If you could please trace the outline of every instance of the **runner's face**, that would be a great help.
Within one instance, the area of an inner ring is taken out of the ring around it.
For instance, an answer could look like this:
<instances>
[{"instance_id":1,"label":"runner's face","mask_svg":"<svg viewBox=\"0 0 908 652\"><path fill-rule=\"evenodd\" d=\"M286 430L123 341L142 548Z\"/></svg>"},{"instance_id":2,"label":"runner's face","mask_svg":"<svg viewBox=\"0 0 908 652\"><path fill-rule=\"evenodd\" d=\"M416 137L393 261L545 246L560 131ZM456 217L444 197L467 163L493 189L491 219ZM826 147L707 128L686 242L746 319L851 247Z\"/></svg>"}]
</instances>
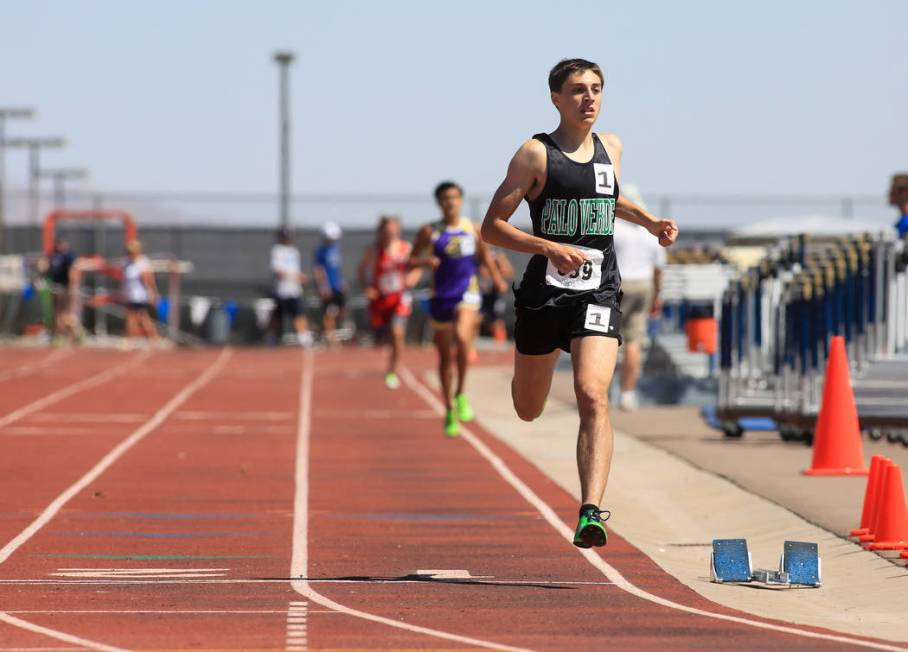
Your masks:
<instances>
[{"instance_id":1,"label":"runner's face","mask_svg":"<svg viewBox=\"0 0 908 652\"><path fill-rule=\"evenodd\" d=\"M602 82L598 75L590 69L581 72L573 73L564 83L560 92L552 92L552 100L564 120L571 123L579 123L591 125L597 120L601 106L602 90Z\"/></svg>"},{"instance_id":2,"label":"runner's face","mask_svg":"<svg viewBox=\"0 0 908 652\"><path fill-rule=\"evenodd\" d=\"M398 222L394 221L388 221L383 226L380 233L381 241L387 245L399 239L400 229Z\"/></svg>"},{"instance_id":3,"label":"runner's face","mask_svg":"<svg viewBox=\"0 0 908 652\"><path fill-rule=\"evenodd\" d=\"M441 193L438 199L438 203L445 217L451 219L460 216L463 200L462 196L459 190L455 188L450 188Z\"/></svg>"}]
</instances>

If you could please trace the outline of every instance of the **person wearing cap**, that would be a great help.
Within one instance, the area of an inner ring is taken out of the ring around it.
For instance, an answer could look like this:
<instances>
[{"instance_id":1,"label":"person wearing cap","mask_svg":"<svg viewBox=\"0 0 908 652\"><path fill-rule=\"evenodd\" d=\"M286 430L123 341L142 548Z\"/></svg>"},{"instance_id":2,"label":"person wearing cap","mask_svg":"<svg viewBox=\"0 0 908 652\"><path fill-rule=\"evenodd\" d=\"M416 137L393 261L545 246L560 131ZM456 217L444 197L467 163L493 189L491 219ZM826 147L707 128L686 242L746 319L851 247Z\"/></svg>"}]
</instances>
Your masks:
<instances>
[{"instance_id":1,"label":"person wearing cap","mask_svg":"<svg viewBox=\"0 0 908 652\"><path fill-rule=\"evenodd\" d=\"M322 301L322 323L324 340L330 345L336 343L336 330L338 323L342 321L345 307L345 284L342 271L339 241L343 232L336 223L328 222L322 226L323 243L317 248L314 258L315 264L314 269L315 279Z\"/></svg>"},{"instance_id":2,"label":"person wearing cap","mask_svg":"<svg viewBox=\"0 0 908 652\"><path fill-rule=\"evenodd\" d=\"M908 173L901 173L893 175L891 183L889 200L891 205L899 211L899 218L895 225L897 231L900 238L904 238L908 232Z\"/></svg>"},{"instance_id":3,"label":"person wearing cap","mask_svg":"<svg viewBox=\"0 0 908 652\"><path fill-rule=\"evenodd\" d=\"M623 220L616 220L614 231L614 245L621 277L621 288L623 295L621 300L623 348L623 358L619 373L621 389L618 406L623 410L635 410L639 404L636 387L641 368L641 346L646 334L648 318L658 315L661 310L660 294L662 269L666 259L664 249L645 227ZM623 196L645 210L645 205L637 187L631 184L623 184L622 191Z\"/></svg>"},{"instance_id":4,"label":"person wearing cap","mask_svg":"<svg viewBox=\"0 0 908 652\"><path fill-rule=\"evenodd\" d=\"M312 336L308 329L308 322L302 309L302 286L306 281L306 276L301 271L300 252L294 244L289 229L280 229L276 235L276 241L271 250L271 269L274 280L273 292L275 305L271 320L272 337L276 340L282 329L284 318L292 318L299 345L308 346L312 344Z\"/></svg>"},{"instance_id":5,"label":"person wearing cap","mask_svg":"<svg viewBox=\"0 0 908 652\"><path fill-rule=\"evenodd\" d=\"M157 302L158 292L152 267L148 258L144 255L141 241L131 240L126 244L127 260L122 270L122 280L121 291L126 309L126 334L128 338L146 337L153 342L157 342L159 338L157 329L151 317L151 306Z\"/></svg>"}]
</instances>

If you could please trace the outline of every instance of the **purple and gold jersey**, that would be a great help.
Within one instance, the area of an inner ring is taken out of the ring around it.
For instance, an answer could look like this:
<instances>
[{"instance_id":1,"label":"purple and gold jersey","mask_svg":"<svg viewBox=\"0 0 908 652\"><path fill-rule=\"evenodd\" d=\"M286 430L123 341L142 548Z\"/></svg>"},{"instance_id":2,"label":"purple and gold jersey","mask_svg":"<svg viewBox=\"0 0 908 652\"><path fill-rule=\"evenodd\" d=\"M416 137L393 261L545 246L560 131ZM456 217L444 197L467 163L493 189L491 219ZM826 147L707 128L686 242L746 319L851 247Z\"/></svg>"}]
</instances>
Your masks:
<instances>
[{"instance_id":1,"label":"purple and gold jersey","mask_svg":"<svg viewBox=\"0 0 908 652\"><path fill-rule=\"evenodd\" d=\"M441 222L433 225L432 240L433 255L441 261L434 272L430 310L432 318L439 322L451 321L458 306L462 304L478 306L480 297L477 273L476 246L476 233L473 223L467 218L461 217L458 225L448 226Z\"/></svg>"}]
</instances>

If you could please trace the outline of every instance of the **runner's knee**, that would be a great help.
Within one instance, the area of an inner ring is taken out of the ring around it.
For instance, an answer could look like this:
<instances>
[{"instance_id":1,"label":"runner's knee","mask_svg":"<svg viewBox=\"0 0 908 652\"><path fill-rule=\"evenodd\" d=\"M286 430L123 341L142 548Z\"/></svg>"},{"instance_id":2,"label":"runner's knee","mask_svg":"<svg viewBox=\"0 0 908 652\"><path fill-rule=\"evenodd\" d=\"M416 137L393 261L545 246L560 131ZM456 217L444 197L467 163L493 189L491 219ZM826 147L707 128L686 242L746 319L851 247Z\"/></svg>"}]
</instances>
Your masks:
<instances>
[{"instance_id":1,"label":"runner's knee","mask_svg":"<svg viewBox=\"0 0 908 652\"><path fill-rule=\"evenodd\" d=\"M518 417L524 421L531 422L540 416L543 410L545 402L544 400L535 400L535 397L523 395L518 391L516 386L512 381L512 400L515 411Z\"/></svg>"},{"instance_id":2,"label":"runner's knee","mask_svg":"<svg viewBox=\"0 0 908 652\"><path fill-rule=\"evenodd\" d=\"M580 380L575 383L575 394L578 407L581 415L588 414L595 414L608 411L608 387L594 381L586 381Z\"/></svg>"}]
</instances>

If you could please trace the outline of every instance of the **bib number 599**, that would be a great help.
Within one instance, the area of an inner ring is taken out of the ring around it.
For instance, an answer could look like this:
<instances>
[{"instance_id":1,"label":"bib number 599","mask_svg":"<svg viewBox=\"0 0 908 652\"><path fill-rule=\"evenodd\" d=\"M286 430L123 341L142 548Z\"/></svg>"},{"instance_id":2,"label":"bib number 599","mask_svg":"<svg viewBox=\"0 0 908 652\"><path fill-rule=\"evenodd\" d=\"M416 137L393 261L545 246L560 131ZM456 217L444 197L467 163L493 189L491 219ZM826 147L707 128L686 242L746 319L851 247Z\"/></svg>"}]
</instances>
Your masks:
<instances>
[{"instance_id":1,"label":"bib number 599","mask_svg":"<svg viewBox=\"0 0 908 652\"><path fill-rule=\"evenodd\" d=\"M583 262L582 266L570 273L564 273L558 272L560 276L572 279L580 279L585 281L591 279L593 272L593 264L590 260Z\"/></svg>"}]
</instances>

